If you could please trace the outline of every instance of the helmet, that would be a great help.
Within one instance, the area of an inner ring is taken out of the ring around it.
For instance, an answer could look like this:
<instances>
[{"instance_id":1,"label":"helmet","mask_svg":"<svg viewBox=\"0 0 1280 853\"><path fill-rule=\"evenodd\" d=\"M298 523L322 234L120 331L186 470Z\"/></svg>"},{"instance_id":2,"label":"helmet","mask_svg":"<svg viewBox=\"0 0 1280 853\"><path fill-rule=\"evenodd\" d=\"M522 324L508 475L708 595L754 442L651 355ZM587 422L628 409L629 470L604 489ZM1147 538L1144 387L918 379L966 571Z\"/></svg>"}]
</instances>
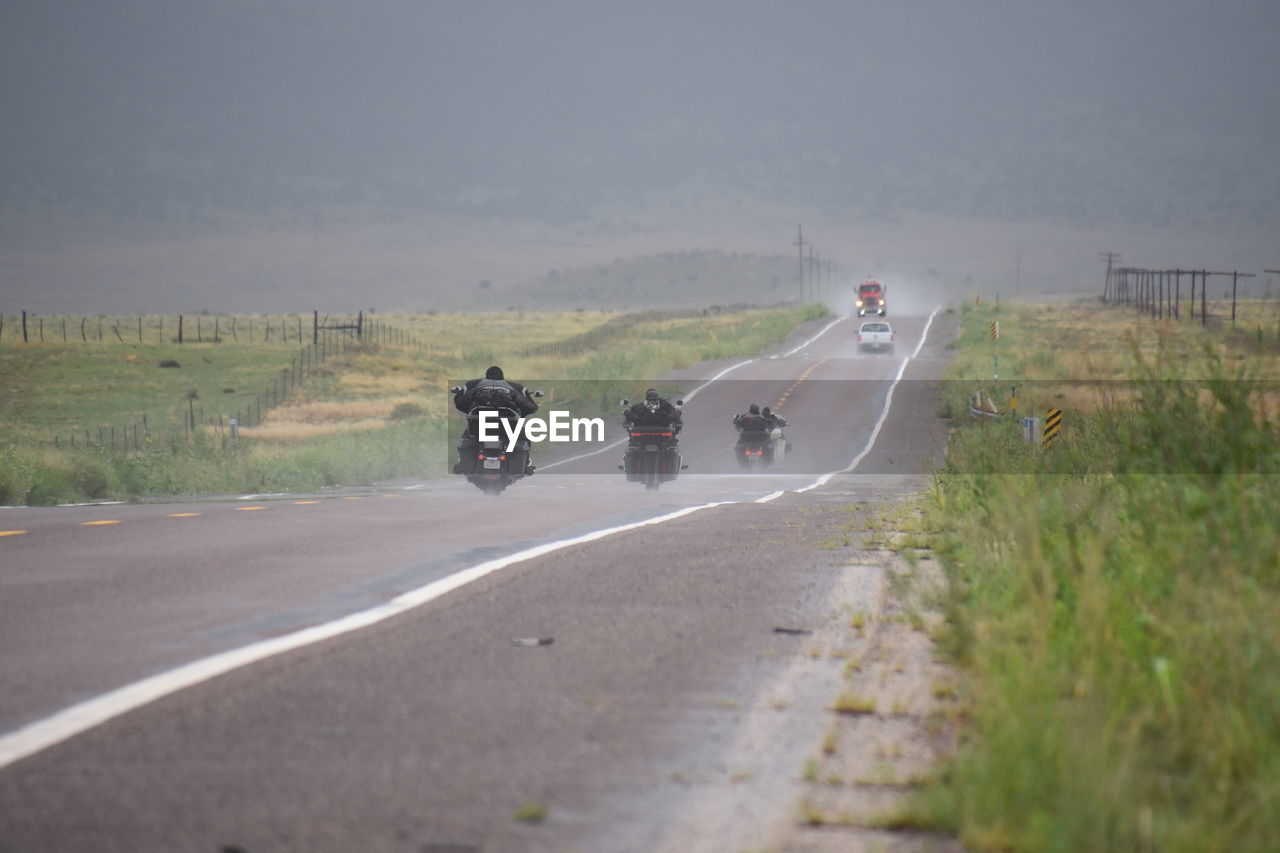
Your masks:
<instances>
[{"instance_id":1,"label":"helmet","mask_svg":"<svg viewBox=\"0 0 1280 853\"><path fill-rule=\"evenodd\" d=\"M497 365L489 367L486 371L485 376L486 379L495 380L504 380L503 370Z\"/></svg>"},{"instance_id":2,"label":"helmet","mask_svg":"<svg viewBox=\"0 0 1280 853\"><path fill-rule=\"evenodd\" d=\"M646 390L645 397L646 401L651 400L659 400L660 396L659 392L655 389L650 389Z\"/></svg>"},{"instance_id":3,"label":"helmet","mask_svg":"<svg viewBox=\"0 0 1280 853\"><path fill-rule=\"evenodd\" d=\"M760 414L760 407L756 404L751 404L749 408L749 414L757 415Z\"/></svg>"},{"instance_id":4,"label":"helmet","mask_svg":"<svg viewBox=\"0 0 1280 853\"><path fill-rule=\"evenodd\" d=\"M771 414L771 410L770 407L766 406L761 410L761 414L768 418Z\"/></svg>"}]
</instances>

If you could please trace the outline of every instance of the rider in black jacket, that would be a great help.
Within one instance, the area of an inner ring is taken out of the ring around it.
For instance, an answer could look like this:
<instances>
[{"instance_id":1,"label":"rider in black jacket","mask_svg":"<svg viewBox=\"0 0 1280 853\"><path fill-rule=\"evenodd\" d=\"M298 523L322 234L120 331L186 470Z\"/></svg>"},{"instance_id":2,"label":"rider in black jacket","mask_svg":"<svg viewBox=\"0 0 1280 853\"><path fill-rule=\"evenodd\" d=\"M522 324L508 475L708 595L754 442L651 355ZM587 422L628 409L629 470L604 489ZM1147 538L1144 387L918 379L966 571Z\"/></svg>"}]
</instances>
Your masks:
<instances>
[{"instance_id":1,"label":"rider in black jacket","mask_svg":"<svg viewBox=\"0 0 1280 853\"><path fill-rule=\"evenodd\" d=\"M624 426L630 430L631 425L644 426L670 427L673 434L670 444L674 446L677 442L675 436L682 428L682 413L655 389L648 389L644 401L631 406L624 411Z\"/></svg>"},{"instance_id":2,"label":"rider in black jacket","mask_svg":"<svg viewBox=\"0 0 1280 853\"><path fill-rule=\"evenodd\" d=\"M760 407L756 404L751 404L747 412L736 415L733 420L733 424L741 433L761 433L766 432L772 428L771 422L761 412Z\"/></svg>"},{"instance_id":3,"label":"rider in black jacket","mask_svg":"<svg viewBox=\"0 0 1280 853\"><path fill-rule=\"evenodd\" d=\"M538 404L522 384L505 379L502 369L496 365L488 368L483 378L469 380L455 392L453 401L456 409L467 415L477 406L496 405L508 406L517 410L523 416L527 417L538 410ZM465 427L458 443L459 462L454 466L454 473L464 473L469 469L476 452L477 442ZM526 467L526 474L531 475L535 468L530 461Z\"/></svg>"},{"instance_id":4,"label":"rider in black jacket","mask_svg":"<svg viewBox=\"0 0 1280 853\"><path fill-rule=\"evenodd\" d=\"M783 428L787 425L787 421L781 417L773 413L769 407L765 407L761 410L761 414L769 423L771 428L775 428L779 429Z\"/></svg>"},{"instance_id":5,"label":"rider in black jacket","mask_svg":"<svg viewBox=\"0 0 1280 853\"><path fill-rule=\"evenodd\" d=\"M497 391L500 396L504 388L510 392L510 404L526 417L536 412L539 406L522 384L505 379L501 368L495 365L488 368L484 378L469 380L454 396L454 407L466 415L476 404L485 402L482 398L492 391Z\"/></svg>"}]
</instances>

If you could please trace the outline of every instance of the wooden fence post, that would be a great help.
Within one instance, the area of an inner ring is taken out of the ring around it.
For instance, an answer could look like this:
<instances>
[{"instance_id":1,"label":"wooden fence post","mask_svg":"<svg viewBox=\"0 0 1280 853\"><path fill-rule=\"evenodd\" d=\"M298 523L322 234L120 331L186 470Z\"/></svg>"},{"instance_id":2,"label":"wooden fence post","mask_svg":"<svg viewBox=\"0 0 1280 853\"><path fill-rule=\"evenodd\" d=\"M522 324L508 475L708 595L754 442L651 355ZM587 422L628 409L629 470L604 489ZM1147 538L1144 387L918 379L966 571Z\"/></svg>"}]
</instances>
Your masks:
<instances>
[{"instance_id":1,"label":"wooden fence post","mask_svg":"<svg viewBox=\"0 0 1280 853\"><path fill-rule=\"evenodd\" d=\"M1238 271L1233 271L1232 276L1232 326L1234 327L1236 323L1237 309L1237 295Z\"/></svg>"},{"instance_id":2,"label":"wooden fence post","mask_svg":"<svg viewBox=\"0 0 1280 853\"><path fill-rule=\"evenodd\" d=\"M1201 272L1201 313L1202 327L1207 326L1207 271L1203 270Z\"/></svg>"}]
</instances>

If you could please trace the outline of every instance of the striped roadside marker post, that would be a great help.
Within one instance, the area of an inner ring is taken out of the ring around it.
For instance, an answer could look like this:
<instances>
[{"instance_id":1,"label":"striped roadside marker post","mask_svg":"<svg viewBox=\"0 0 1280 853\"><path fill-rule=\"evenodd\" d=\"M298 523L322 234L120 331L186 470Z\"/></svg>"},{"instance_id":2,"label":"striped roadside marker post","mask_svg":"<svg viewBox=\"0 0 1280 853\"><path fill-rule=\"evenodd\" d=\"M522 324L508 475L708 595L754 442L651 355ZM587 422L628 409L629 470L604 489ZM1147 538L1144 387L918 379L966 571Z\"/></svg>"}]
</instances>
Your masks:
<instances>
[{"instance_id":1,"label":"striped roadside marker post","mask_svg":"<svg viewBox=\"0 0 1280 853\"><path fill-rule=\"evenodd\" d=\"M1042 446L1046 449L1050 447L1060 431L1062 420L1062 410L1058 409L1049 409L1047 414L1043 432Z\"/></svg>"},{"instance_id":2,"label":"striped roadside marker post","mask_svg":"<svg viewBox=\"0 0 1280 853\"><path fill-rule=\"evenodd\" d=\"M993 353L993 379L999 380L998 351L999 325L999 320L993 320L990 324L990 340L998 342Z\"/></svg>"}]
</instances>

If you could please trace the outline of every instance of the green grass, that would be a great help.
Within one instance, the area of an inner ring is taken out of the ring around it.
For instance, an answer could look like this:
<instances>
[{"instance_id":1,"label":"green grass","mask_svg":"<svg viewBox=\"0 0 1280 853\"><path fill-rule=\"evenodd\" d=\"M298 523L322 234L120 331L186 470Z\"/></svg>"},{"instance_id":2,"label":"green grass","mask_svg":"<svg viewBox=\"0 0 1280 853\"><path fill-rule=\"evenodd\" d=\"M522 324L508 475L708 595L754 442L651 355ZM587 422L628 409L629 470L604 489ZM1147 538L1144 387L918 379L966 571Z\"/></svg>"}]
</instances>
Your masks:
<instances>
[{"instance_id":1,"label":"green grass","mask_svg":"<svg viewBox=\"0 0 1280 853\"><path fill-rule=\"evenodd\" d=\"M832 710L836 713L846 715L852 715L875 714L877 710L877 704L875 698L851 692L845 691L838 696L833 705Z\"/></svg>"},{"instance_id":2,"label":"green grass","mask_svg":"<svg viewBox=\"0 0 1280 853\"><path fill-rule=\"evenodd\" d=\"M945 470L937 476L928 512L948 578L945 606L950 628L939 638L962 671L972 735L942 778L916 804L938 828L957 834L973 848L1009 850L1267 850L1280 836L1280 505L1280 433L1274 402L1244 379L1275 375L1274 355L1242 348L1225 334L1213 339L1196 328L1135 324L1131 312L1094 314L1091 324L1112 330L1110 349L1100 337L1090 358L1100 372L1126 363L1137 394L1068 413L1074 426L1048 453L1020 442L1013 423L957 424ZM983 311L969 311L956 365L962 376L989 352ZM1062 361L1043 358L1032 340L1009 341L1023 376L1039 379L1037 365L1058 373ZM1023 325L1052 326L1052 318L1040 308L1003 307L1002 337ZM1068 311L1059 323L1065 328L1078 322ZM1041 333L1045 348L1061 338Z\"/></svg>"},{"instance_id":3,"label":"green grass","mask_svg":"<svg viewBox=\"0 0 1280 853\"><path fill-rule=\"evenodd\" d=\"M245 406L245 400L262 392L300 349L297 345L226 346L217 344L83 346L52 344L37 346L0 349L0 373L7 385L7 393L0 397L0 425L5 433L36 436L71 433L106 426L123 427L147 414L157 428L181 422L181 415L187 411L189 394L196 392L195 407L234 411ZM161 368L161 361L176 361L181 367Z\"/></svg>"},{"instance_id":4,"label":"green grass","mask_svg":"<svg viewBox=\"0 0 1280 853\"><path fill-rule=\"evenodd\" d=\"M10 324L0 361L0 504L38 504L167 495L306 490L444 473L450 447L447 388L452 381L481 374L490 363L501 363L509 376L545 385L549 400L589 387L593 398L574 401L574 415L593 416L616 411L618 394L637 395L664 373L705 360L740 357L784 338L798 323L822 315L822 308L810 307L642 318L580 345L581 336L619 316L582 312L380 316L415 342L397 345L377 334L323 362L320 371L286 394L261 425L251 424L246 411L300 351L297 337L281 341L277 317L273 340L248 343L245 319L239 319L240 341L229 340L224 322L220 343L162 344L158 324L144 326L143 344L127 334L84 343L13 344ZM238 413L245 428L234 451L227 438L226 419ZM514 355L530 345L567 342L542 355ZM201 427L192 434L184 428L186 415L194 412ZM161 368L164 360L176 360L182 367ZM580 380L610 380L587 386ZM149 432L138 430L145 416Z\"/></svg>"},{"instance_id":5,"label":"green grass","mask_svg":"<svg viewBox=\"0 0 1280 853\"><path fill-rule=\"evenodd\" d=\"M546 805L535 802L527 802L520 805L515 811L514 818L518 822L530 824L539 824L545 821L549 814L549 809Z\"/></svg>"}]
</instances>

